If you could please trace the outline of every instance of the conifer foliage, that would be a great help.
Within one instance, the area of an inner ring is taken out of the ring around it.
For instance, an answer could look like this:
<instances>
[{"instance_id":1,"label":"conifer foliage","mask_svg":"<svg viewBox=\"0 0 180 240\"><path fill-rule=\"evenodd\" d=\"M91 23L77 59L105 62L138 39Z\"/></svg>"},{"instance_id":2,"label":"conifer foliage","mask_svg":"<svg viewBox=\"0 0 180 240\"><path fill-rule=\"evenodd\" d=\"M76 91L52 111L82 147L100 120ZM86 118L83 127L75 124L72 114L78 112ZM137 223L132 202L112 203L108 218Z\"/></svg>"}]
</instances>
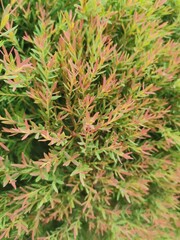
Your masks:
<instances>
[{"instance_id":1,"label":"conifer foliage","mask_svg":"<svg viewBox=\"0 0 180 240\"><path fill-rule=\"evenodd\" d=\"M178 152L180 143L179 124L178 120L180 84L179 73L180 59L179 50L180 4L179 0L65 0L60 1L26 0L1 0L0 17L0 219L0 239L21 240L29 239L36 240L101 240L177 240L179 235L178 188L180 174Z\"/></svg>"}]
</instances>

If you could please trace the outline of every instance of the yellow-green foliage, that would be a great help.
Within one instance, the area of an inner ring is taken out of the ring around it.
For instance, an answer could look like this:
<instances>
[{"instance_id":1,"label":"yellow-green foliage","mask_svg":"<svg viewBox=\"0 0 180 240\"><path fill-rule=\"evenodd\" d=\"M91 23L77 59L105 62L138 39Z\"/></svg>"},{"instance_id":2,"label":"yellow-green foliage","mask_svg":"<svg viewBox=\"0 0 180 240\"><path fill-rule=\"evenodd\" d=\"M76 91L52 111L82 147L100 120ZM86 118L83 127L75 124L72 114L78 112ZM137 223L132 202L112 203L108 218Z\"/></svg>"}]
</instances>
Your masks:
<instances>
[{"instance_id":1,"label":"yellow-green foliage","mask_svg":"<svg viewBox=\"0 0 180 240\"><path fill-rule=\"evenodd\" d=\"M180 57L179 30L180 26L179 1L171 0L58 0L45 1L25 0L1 0L0 11L0 184L0 239L21 240L100 240L177 240L179 235L178 186L180 173L178 152L180 143L179 124L179 104L180 82L179 75Z\"/></svg>"}]
</instances>

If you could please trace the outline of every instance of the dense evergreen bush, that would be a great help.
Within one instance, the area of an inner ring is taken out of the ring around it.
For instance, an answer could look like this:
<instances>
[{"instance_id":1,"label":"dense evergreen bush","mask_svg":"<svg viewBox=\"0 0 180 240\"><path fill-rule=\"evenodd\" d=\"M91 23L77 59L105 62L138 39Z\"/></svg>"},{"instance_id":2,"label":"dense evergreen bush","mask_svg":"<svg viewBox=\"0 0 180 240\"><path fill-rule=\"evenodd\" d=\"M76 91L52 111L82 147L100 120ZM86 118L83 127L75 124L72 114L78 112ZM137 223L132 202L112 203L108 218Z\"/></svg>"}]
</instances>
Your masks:
<instances>
[{"instance_id":1,"label":"dense evergreen bush","mask_svg":"<svg viewBox=\"0 0 180 240\"><path fill-rule=\"evenodd\" d=\"M23 240L27 239L48 240L97 240L101 239L108 240L174 240L178 239L178 194L179 172L178 153L180 142L178 114L180 85L179 74L180 58L179 54L180 0L174 0L70 0L38 0L2 1L0 12L0 138L0 239Z\"/></svg>"}]
</instances>

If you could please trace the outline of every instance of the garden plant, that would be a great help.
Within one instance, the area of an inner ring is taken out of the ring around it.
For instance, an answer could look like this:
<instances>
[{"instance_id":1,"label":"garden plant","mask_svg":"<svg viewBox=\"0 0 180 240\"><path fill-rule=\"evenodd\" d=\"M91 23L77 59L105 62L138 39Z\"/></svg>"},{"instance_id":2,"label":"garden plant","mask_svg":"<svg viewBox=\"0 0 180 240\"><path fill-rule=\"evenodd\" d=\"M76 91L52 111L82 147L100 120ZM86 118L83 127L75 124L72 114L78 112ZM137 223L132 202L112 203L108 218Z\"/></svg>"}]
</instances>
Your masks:
<instances>
[{"instance_id":1,"label":"garden plant","mask_svg":"<svg viewBox=\"0 0 180 240\"><path fill-rule=\"evenodd\" d=\"M180 70L180 0L174 0L8 0L0 0L0 239L23 240L178 240L180 236L179 205L179 179L180 175L179 160L180 136L179 128Z\"/></svg>"}]
</instances>

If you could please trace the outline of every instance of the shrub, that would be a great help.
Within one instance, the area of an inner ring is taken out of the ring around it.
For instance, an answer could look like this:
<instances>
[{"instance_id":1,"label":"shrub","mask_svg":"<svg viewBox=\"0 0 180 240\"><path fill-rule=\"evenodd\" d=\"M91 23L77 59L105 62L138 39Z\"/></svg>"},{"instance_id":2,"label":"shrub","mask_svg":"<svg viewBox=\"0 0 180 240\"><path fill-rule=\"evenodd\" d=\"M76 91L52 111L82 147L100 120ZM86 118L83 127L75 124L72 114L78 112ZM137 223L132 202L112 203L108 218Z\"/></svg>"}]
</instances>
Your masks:
<instances>
[{"instance_id":1,"label":"shrub","mask_svg":"<svg viewBox=\"0 0 180 240\"><path fill-rule=\"evenodd\" d=\"M180 141L178 115L180 81L178 77L180 60L178 36L180 1L170 0L116 0L44 1L13 0L1 2L0 47L1 45L0 109L0 239L37 239L41 240L100 239L111 240L124 239L137 240L142 239L159 240L178 239L178 184L179 180L178 159L178 152Z\"/></svg>"}]
</instances>

